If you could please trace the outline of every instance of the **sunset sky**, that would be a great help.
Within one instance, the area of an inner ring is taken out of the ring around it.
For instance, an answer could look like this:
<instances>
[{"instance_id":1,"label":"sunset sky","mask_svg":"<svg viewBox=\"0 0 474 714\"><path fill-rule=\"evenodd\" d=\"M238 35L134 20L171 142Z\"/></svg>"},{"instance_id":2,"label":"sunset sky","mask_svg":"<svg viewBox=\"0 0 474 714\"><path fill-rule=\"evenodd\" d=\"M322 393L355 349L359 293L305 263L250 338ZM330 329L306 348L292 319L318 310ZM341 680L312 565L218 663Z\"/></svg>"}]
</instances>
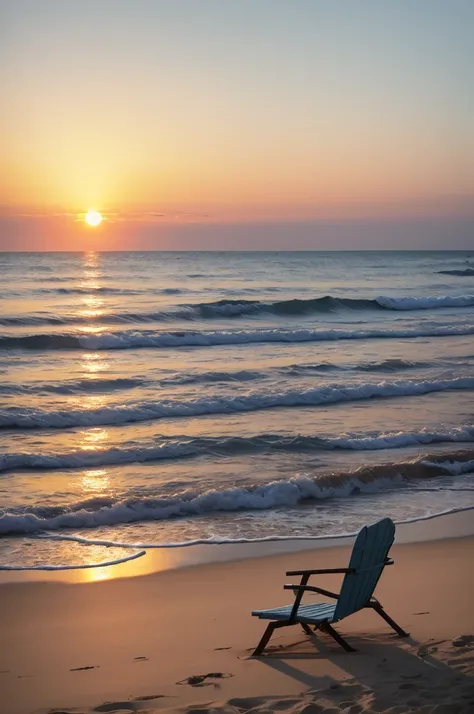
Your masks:
<instances>
[{"instance_id":1,"label":"sunset sky","mask_svg":"<svg viewBox=\"0 0 474 714\"><path fill-rule=\"evenodd\" d=\"M168 0L4 0L1 5L0 31L1 79L3 104L0 143L0 249L53 250L115 249L470 248L474 245L474 4L471 0ZM89 208L101 212L105 221L94 229L82 220Z\"/></svg>"}]
</instances>

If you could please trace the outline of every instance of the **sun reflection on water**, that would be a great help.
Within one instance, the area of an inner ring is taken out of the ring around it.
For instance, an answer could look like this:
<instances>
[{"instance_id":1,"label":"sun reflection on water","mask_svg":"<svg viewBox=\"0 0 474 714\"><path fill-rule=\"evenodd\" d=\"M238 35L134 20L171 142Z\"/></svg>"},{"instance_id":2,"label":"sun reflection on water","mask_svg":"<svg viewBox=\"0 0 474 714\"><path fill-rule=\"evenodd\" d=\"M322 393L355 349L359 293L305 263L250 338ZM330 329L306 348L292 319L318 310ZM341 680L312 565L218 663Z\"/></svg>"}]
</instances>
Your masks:
<instances>
[{"instance_id":1,"label":"sun reflection on water","mask_svg":"<svg viewBox=\"0 0 474 714\"><path fill-rule=\"evenodd\" d=\"M104 327L99 324L92 324L105 313L105 300L97 293L102 287L103 272L100 265L100 255L92 251L83 255L83 274L80 283L80 288L91 292L83 294L77 307L77 315L86 320L86 324L80 326L78 331L95 334L102 331ZM79 486L84 495L105 495L110 489L110 478L106 469L91 469L81 472ZM80 356L80 364L83 379L96 380L100 385L100 373L107 371L109 365L109 361L102 352L86 351ZM80 431L78 447L82 452L92 452L99 451L107 447L110 438L108 430L100 427L92 427ZM78 394L74 399L75 407L83 411L100 409L107 406L107 394ZM106 568L100 568L93 571L95 580L104 579L108 576L98 571L108 572Z\"/></svg>"},{"instance_id":2,"label":"sun reflection on water","mask_svg":"<svg viewBox=\"0 0 474 714\"><path fill-rule=\"evenodd\" d=\"M83 472L81 476L81 483L84 493L91 493L95 494L102 493L110 487L110 478L106 469L97 469L93 470L88 470Z\"/></svg>"},{"instance_id":3,"label":"sun reflection on water","mask_svg":"<svg viewBox=\"0 0 474 714\"><path fill-rule=\"evenodd\" d=\"M87 334L95 334L103 332L105 330L105 326L101 325L87 325L83 326L79 326L79 331Z\"/></svg>"},{"instance_id":4,"label":"sun reflection on water","mask_svg":"<svg viewBox=\"0 0 474 714\"><path fill-rule=\"evenodd\" d=\"M99 380L101 372L105 371L108 367L108 361L102 354L95 352L86 352L81 357L82 360L81 367L83 371L82 378L93 381L95 380Z\"/></svg>"},{"instance_id":5,"label":"sun reflection on water","mask_svg":"<svg viewBox=\"0 0 474 714\"><path fill-rule=\"evenodd\" d=\"M99 281L102 276L99 272L95 271L85 271L84 276L81 280L79 284L81 288L93 290L100 290L102 286Z\"/></svg>"},{"instance_id":6,"label":"sun reflection on water","mask_svg":"<svg viewBox=\"0 0 474 714\"><path fill-rule=\"evenodd\" d=\"M101 307L104 303L104 299L95 295L88 295L82 297L82 302L90 308L93 309L97 309Z\"/></svg>"},{"instance_id":7,"label":"sun reflection on water","mask_svg":"<svg viewBox=\"0 0 474 714\"><path fill-rule=\"evenodd\" d=\"M84 318L96 318L101 316L105 314L104 305L104 300L95 296L88 296L90 295L81 297L85 307L78 311L78 315Z\"/></svg>"},{"instance_id":8,"label":"sun reflection on water","mask_svg":"<svg viewBox=\"0 0 474 714\"><path fill-rule=\"evenodd\" d=\"M87 352L81 357L84 361L82 365L85 370L92 372L98 371L97 363L104 359L102 354L99 352Z\"/></svg>"},{"instance_id":9,"label":"sun reflection on water","mask_svg":"<svg viewBox=\"0 0 474 714\"><path fill-rule=\"evenodd\" d=\"M91 394L85 394L83 395L76 395L74 398L74 405L77 409L86 411L87 410L97 410L103 408L107 406L107 399L105 395L97 394L89 395Z\"/></svg>"},{"instance_id":10,"label":"sun reflection on water","mask_svg":"<svg viewBox=\"0 0 474 714\"><path fill-rule=\"evenodd\" d=\"M104 305L104 300L101 298L92 295L82 296L81 300L85 306L78 311L78 315L84 318L96 318L101 316L105 314Z\"/></svg>"},{"instance_id":11,"label":"sun reflection on water","mask_svg":"<svg viewBox=\"0 0 474 714\"><path fill-rule=\"evenodd\" d=\"M79 282L80 290L91 291L81 296L82 305L77 309L77 315L86 320L96 320L105 314L105 301L98 293L102 288L103 273L99 264L99 257L97 253L92 252L84 255L83 274ZM98 326L86 325L80 329L84 332L100 332L103 328Z\"/></svg>"},{"instance_id":12,"label":"sun reflection on water","mask_svg":"<svg viewBox=\"0 0 474 714\"><path fill-rule=\"evenodd\" d=\"M80 446L81 450L90 451L101 449L109 438L109 434L107 430L100 428L92 428L88 430L80 432L81 441Z\"/></svg>"}]
</instances>

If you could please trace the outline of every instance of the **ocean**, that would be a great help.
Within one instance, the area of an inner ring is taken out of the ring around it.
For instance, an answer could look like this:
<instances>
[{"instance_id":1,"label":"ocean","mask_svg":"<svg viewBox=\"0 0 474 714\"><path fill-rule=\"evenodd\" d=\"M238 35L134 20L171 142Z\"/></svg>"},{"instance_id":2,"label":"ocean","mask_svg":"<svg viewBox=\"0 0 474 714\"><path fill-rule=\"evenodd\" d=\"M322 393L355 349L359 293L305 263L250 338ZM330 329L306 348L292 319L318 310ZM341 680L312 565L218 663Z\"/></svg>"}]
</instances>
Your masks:
<instances>
[{"instance_id":1,"label":"ocean","mask_svg":"<svg viewBox=\"0 0 474 714\"><path fill-rule=\"evenodd\" d=\"M276 538L314 538L351 532L383 515L400 522L474 506L474 252L336 252L210 253L114 252L98 253L0 253L0 562L3 567L62 567L120 560L131 552L120 544L176 545L180 543L254 541Z\"/></svg>"}]
</instances>

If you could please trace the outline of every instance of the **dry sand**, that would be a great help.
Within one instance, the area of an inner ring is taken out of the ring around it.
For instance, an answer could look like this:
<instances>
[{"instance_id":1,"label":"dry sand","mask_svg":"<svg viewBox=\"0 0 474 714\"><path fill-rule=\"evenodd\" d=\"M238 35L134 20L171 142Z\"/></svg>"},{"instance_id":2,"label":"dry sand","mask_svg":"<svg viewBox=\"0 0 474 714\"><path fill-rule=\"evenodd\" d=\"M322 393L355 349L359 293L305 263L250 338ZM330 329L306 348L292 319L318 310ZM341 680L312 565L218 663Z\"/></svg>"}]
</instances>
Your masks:
<instances>
[{"instance_id":1,"label":"dry sand","mask_svg":"<svg viewBox=\"0 0 474 714\"><path fill-rule=\"evenodd\" d=\"M397 564L385 571L376 593L390 615L412 634L409 639L399 639L375 613L367 610L339 623L338 628L358 651L349 655L324 636L308 638L298 626L276 632L266 657L256 659L249 657L266 624L250 616L251 609L288 603L288 593L282 590L286 569L346 566L350 547L332 548L200 566L130 578L71 584L51 581L2 584L0 588L0 714L112 712L149 712L171 709L188 714L215 712L238 714L277 711L299 714L378 712L440 714L474 714L474 638L467 637L462 647L452 643L458 635L474 635L474 537L398 545L391 550ZM319 576L316 581L323 587L336 589L340 581L336 576ZM189 676L219 674L223 675L187 683ZM88 571L90 577L103 577L103 572Z\"/></svg>"}]
</instances>

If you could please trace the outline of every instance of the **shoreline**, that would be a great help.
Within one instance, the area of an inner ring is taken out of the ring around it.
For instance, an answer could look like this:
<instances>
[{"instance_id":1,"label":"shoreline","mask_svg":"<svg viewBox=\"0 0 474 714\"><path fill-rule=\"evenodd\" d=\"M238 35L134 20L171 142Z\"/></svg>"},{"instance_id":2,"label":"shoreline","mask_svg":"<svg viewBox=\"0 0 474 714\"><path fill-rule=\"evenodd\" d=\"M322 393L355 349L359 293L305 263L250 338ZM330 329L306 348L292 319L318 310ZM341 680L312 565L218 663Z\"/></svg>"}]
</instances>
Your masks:
<instances>
[{"instance_id":1,"label":"shoreline","mask_svg":"<svg viewBox=\"0 0 474 714\"><path fill-rule=\"evenodd\" d=\"M372 610L363 610L337 624L337 629L358 651L348 654L326 636L308 637L297 627L287 628L273 637L266 658L250 657L266 625L250 614L253 609L288 604L293 598L282 589L287 569L346 566L351 549L349 542L334 547L276 554L238 561L216 562L132 577L83 581L72 586L67 582L9 582L0 587L1 637L0 660L1 710L8 714L126 712L159 712L169 708L182 714L221 712L231 714L253 711L264 714L282 709L290 714L314 713L357 714L377 712L447 714L468 714L474 705L474 576L470 565L474 556L474 536L395 544L390 553L396 565L385 569L375 593L391 616L410 633L410 638L399 639ZM338 592L341 576L325 575L314 579L316 584ZM218 674L197 685L188 684L188 678L209 673ZM453 644L459 635L469 635L465 646Z\"/></svg>"},{"instance_id":2,"label":"shoreline","mask_svg":"<svg viewBox=\"0 0 474 714\"><path fill-rule=\"evenodd\" d=\"M319 536L311 539L291 538L244 542L171 546L158 546L139 544L123 546L132 553L124 556L126 560L107 565L99 564L92 567L82 566L75 568L8 570L0 570L0 586L10 583L37 583L41 582L64 583L81 583L147 576L152 574L199 567L209 565L278 557L284 555L338 548L351 547L355 537L354 533L336 536ZM395 545L441 541L474 536L474 507L408 521L397 525Z\"/></svg>"}]
</instances>

